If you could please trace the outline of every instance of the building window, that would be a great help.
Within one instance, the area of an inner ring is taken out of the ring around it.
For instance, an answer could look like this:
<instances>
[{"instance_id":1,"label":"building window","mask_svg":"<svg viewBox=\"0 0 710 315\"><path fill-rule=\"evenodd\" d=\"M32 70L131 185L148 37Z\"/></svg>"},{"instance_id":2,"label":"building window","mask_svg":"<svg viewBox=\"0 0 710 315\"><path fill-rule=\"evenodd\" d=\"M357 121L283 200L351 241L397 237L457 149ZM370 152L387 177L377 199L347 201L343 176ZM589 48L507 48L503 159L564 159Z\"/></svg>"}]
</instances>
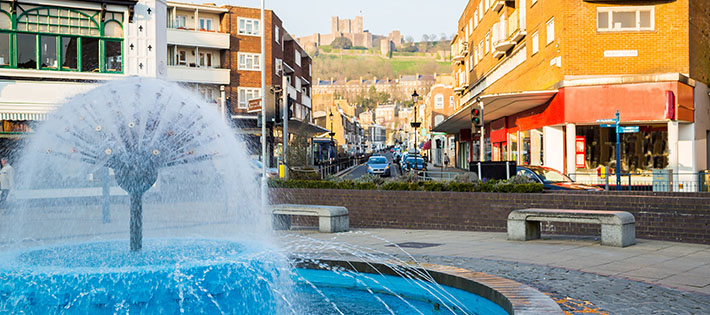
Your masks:
<instances>
[{"instance_id":1,"label":"building window","mask_svg":"<svg viewBox=\"0 0 710 315\"><path fill-rule=\"evenodd\" d=\"M81 10L48 6L20 6L15 14L10 15L4 5L0 11L0 66L23 69L63 71L110 72L122 72L122 66L117 66L115 61L122 62L123 13L106 11L102 14L96 10Z\"/></svg>"},{"instance_id":2,"label":"building window","mask_svg":"<svg viewBox=\"0 0 710 315\"><path fill-rule=\"evenodd\" d=\"M487 12L491 6L490 0L485 0L485 11Z\"/></svg>"},{"instance_id":3,"label":"building window","mask_svg":"<svg viewBox=\"0 0 710 315\"><path fill-rule=\"evenodd\" d=\"M485 41L485 53L487 54L489 52L490 48L490 31L486 33L484 41Z\"/></svg>"},{"instance_id":4,"label":"building window","mask_svg":"<svg viewBox=\"0 0 710 315\"><path fill-rule=\"evenodd\" d=\"M546 24L546 44L549 44L553 42L555 37L554 21L554 17L553 16Z\"/></svg>"},{"instance_id":5,"label":"building window","mask_svg":"<svg viewBox=\"0 0 710 315\"><path fill-rule=\"evenodd\" d=\"M58 69L57 48L57 36L40 36L40 56L41 63L40 67L43 69Z\"/></svg>"},{"instance_id":6,"label":"building window","mask_svg":"<svg viewBox=\"0 0 710 315\"><path fill-rule=\"evenodd\" d=\"M121 72L123 60L122 59L122 41L105 41L105 63L106 71L115 72Z\"/></svg>"},{"instance_id":7,"label":"building window","mask_svg":"<svg viewBox=\"0 0 710 315\"><path fill-rule=\"evenodd\" d=\"M646 7L602 7L597 9L597 27L598 31L643 31L654 30L654 7L650 6Z\"/></svg>"},{"instance_id":8,"label":"building window","mask_svg":"<svg viewBox=\"0 0 710 315\"><path fill-rule=\"evenodd\" d=\"M301 54L297 49L295 52L295 61L296 65L301 66Z\"/></svg>"},{"instance_id":9,"label":"building window","mask_svg":"<svg viewBox=\"0 0 710 315\"><path fill-rule=\"evenodd\" d=\"M478 10L477 10L475 11L474 12L474 17L473 21L474 29L477 28L479 20L478 17Z\"/></svg>"},{"instance_id":10,"label":"building window","mask_svg":"<svg viewBox=\"0 0 710 315\"><path fill-rule=\"evenodd\" d=\"M443 109L444 107L444 96L441 94L437 94L435 97L435 104L434 108L437 109Z\"/></svg>"},{"instance_id":11,"label":"building window","mask_svg":"<svg viewBox=\"0 0 710 315\"><path fill-rule=\"evenodd\" d=\"M238 34L241 35L260 36L260 31L261 29L260 24L260 20L254 19L243 18L239 18L238 21L239 28L238 29Z\"/></svg>"},{"instance_id":12,"label":"building window","mask_svg":"<svg viewBox=\"0 0 710 315\"><path fill-rule=\"evenodd\" d=\"M10 64L10 34L6 33L0 33L0 67L5 66L9 66Z\"/></svg>"},{"instance_id":13,"label":"building window","mask_svg":"<svg viewBox=\"0 0 710 315\"><path fill-rule=\"evenodd\" d=\"M539 50L539 37L538 32L536 32L531 36L532 48L532 55L536 54Z\"/></svg>"},{"instance_id":14,"label":"building window","mask_svg":"<svg viewBox=\"0 0 710 315\"><path fill-rule=\"evenodd\" d=\"M179 28L185 28L186 26L186 16L176 16L174 24L175 24L174 27Z\"/></svg>"},{"instance_id":15,"label":"building window","mask_svg":"<svg viewBox=\"0 0 710 315\"><path fill-rule=\"evenodd\" d=\"M260 54L248 53L239 53L239 63L238 70L260 71Z\"/></svg>"},{"instance_id":16,"label":"building window","mask_svg":"<svg viewBox=\"0 0 710 315\"><path fill-rule=\"evenodd\" d=\"M81 67L82 71L87 72L99 72L99 40L94 38L82 38L81 43Z\"/></svg>"},{"instance_id":17,"label":"building window","mask_svg":"<svg viewBox=\"0 0 710 315\"><path fill-rule=\"evenodd\" d=\"M482 0L479 2L479 6L478 13L479 11L478 19L479 17L479 22L481 21L483 16L484 10L483 4L484 4Z\"/></svg>"},{"instance_id":18,"label":"building window","mask_svg":"<svg viewBox=\"0 0 710 315\"><path fill-rule=\"evenodd\" d=\"M29 34L21 33L17 35L17 67L25 69L36 69L37 65L36 54L36 44L37 36L34 34Z\"/></svg>"},{"instance_id":19,"label":"building window","mask_svg":"<svg viewBox=\"0 0 710 315\"><path fill-rule=\"evenodd\" d=\"M212 29L212 19L200 18L200 30L211 31Z\"/></svg>"},{"instance_id":20,"label":"building window","mask_svg":"<svg viewBox=\"0 0 710 315\"><path fill-rule=\"evenodd\" d=\"M200 53L200 66L202 67L206 67L211 68L212 66L212 53Z\"/></svg>"},{"instance_id":21,"label":"building window","mask_svg":"<svg viewBox=\"0 0 710 315\"><path fill-rule=\"evenodd\" d=\"M259 88L241 88L241 86L238 90L239 97L238 106L239 109L244 109L248 108L248 104L249 100L261 98L261 89Z\"/></svg>"},{"instance_id":22,"label":"building window","mask_svg":"<svg viewBox=\"0 0 710 315\"><path fill-rule=\"evenodd\" d=\"M276 60L275 58L275 71L276 75L281 76L283 69L283 62L282 60L277 58Z\"/></svg>"},{"instance_id":23,"label":"building window","mask_svg":"<svg viewBox=\"0 0 710 315\"><path fill-rule=\"evenodd\" d=\"M275 42L280 45L280 28L278 26L274 26L275 33L274 38Z\"/></svg>"},{"instance_id":24,"label":"building window","mask_svg":"<svg viewBox=\"0 0 710 315\"><path fill-rule=\"evenodd\" d=\"M454 97L452 96L450 96L449 103L452 108L454 105Z\"/></svg>"},{"instance_id":25,"label":"building window","mask_svg":"<svg viewBox=\"0 0 710 315\"><path fill-rule=\"evenodd\" d=\"M479 53L479 57L482 61L484 54L484 41L480 41L478 47Z\"/></svg>"}]
</instances>

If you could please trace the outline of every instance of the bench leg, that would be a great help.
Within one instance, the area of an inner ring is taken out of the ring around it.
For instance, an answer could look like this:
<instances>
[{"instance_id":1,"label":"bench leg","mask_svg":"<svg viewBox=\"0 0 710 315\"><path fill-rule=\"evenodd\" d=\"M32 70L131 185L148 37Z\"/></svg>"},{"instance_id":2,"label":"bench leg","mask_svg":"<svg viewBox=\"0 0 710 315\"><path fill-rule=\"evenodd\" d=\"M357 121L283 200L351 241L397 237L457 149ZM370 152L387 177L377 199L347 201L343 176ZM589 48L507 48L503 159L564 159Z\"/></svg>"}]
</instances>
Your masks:
<instances>
[{"instance_id":1,"label":"bench leg","mask_svg":"<svg viewBox=\"0 0 710 315\"><path fill-rule=\"evenodd\" d=\"M290 230L291 226L291 216L289 215L284 215L275 214L273 217L272 226L274 230Z\"/></svg>"},{"instance_id":2,"label":"bench leg","mask_svg":"<svg viewBox=\"0 0 710 315\"><path fill-rule=\"evenodd\" d=\"M541 236L541 222L537 221L513 220L507 220L507 231L509 240L525 241L535 239L539 239Z\"/></svg>"},{"instance_id":3,"label":"bench leg","mask_svg":"<svg viewBox=\"0 0 710 315\"><path fill-rule=\"evenodd\" d=\"M635 243L635 223L630 223L622 225L603 224L601 228L601 244L607 246L624 247L636 244Z\"/></svg>"},{"instance_id":4,"label":"bench leg","mask_svg":"<svg viewBox=\"0 0 710 315\"><path fill-rule=\"evenodd\" d=\"M323 216L319 217L319 231L323 233L330 233L345 232L349 230L349 216L345 215L343 216L337 216L329 217Z\"/></svg>"}]
</instances>

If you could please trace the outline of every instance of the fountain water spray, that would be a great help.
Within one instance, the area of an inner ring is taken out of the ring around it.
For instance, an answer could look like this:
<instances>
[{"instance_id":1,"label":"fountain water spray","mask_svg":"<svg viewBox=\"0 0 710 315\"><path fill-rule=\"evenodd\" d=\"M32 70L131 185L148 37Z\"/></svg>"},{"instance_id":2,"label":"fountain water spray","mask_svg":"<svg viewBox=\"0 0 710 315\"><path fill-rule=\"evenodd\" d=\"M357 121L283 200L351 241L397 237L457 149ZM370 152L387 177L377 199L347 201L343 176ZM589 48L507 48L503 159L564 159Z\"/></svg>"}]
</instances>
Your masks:
<instances>
[{"instance_id":1,"label":"fountain water spray","mask_svg":"<svg viewBox=\"0 0 710 315\"><path fill-rule=\"evenodd\" d=\"M57 155L69 159L78 159L85 163L112 168L119 186L130 195L130 246L132 251L139 251L142 247L142 200L144 193L154 185L161 168L201 161L213 158L218 152L204 152L200 150L221 134L203 133L208 127L202 114L200 104L183 100L175 104L164 99L171 97L166 85L157 90L145 90L141 88L146 79L134 79L126 86L113 86L109 88L110 97L101 101L82 104L69 113L61 113L56 119L67 122L74 121L79 123L67 126L62 130L57 130L49 136L56 138L55 145L46 149L47 153ZM136 98L134 102L129 102L127 107L123 98L129 95ZM141 108L147 105L151 108Z\"/></svg>"}]
</instances>

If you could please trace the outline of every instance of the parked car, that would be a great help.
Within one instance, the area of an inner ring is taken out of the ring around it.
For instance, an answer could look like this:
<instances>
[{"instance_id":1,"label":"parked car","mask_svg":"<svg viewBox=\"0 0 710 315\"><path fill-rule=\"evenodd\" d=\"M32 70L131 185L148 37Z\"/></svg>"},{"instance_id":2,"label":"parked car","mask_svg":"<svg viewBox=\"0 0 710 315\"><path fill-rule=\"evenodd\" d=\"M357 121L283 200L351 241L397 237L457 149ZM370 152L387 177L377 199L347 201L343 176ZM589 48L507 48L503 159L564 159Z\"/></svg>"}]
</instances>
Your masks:
<instances>
[{"instance_id":1,"label":"parked car","mask_svg":"<svg viewBox=\"0 0 710 315\"><path fill-rule=\"evenodd\" d=\"M405 171L414 170L415 168L415 157L411 156L408 156L405 161L403 167ZM427 169L427 164L424 160L424 159L420 157L416 157L416 170L422 170L426 171Z\"/></svg>"},{"instance_id":2,"label":"parked car","mask_svg":"<svg viewBox=\"0 0 710 315\"><path fill-rule=\"evenodd\" d=\"M266 170L267 178L279 178L279 172L278 168L267 168ZM252 164L252 165L257 171L259 176L261 176L261 171L262 165L261 161L257 160L251 160Z\"/></svg>"},{"instance_id":3,"label":"parked car","mask_svg":"<svg viewBox=\"0 0 710 315\"><path fill-rule=\"evenodd\" d=\"M384 156L373 156L368 159L367 166L367 170L368 174L379 175L387 177L391 175L390 164Z\"/></svg>"},{"instance_id":4,"label":"parked car","mask_svg":"<svg viewBox=\"0 0 710 315\"><path fill-rule=\"evenodd\" d=\"M599 191L603 190L602 188L576 183L565 175L554 169L540 166L517 166L517 175L519 175L527 177L535 182L543 184L545 190L576 190Z\"/></svg>"}]
</instances>

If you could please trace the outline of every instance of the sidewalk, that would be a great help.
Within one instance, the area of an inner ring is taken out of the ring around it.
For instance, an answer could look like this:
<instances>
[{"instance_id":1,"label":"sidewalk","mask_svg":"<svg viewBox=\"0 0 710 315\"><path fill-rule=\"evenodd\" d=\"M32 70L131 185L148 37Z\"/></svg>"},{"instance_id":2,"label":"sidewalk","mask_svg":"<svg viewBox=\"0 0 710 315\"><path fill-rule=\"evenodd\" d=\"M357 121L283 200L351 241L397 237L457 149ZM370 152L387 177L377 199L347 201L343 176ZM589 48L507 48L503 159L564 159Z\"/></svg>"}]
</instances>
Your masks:
<instances>
[{"instance_id":1,"label":"sidewalk","mask_svg":"<svg viewBox=\"0 0 710 315\"><path fill-rule=\"evenodd\" d=\"M405 242L424 243L422 248L403 248L407 253L413 255L457 257L506 261L560 268L613 277L619 277L686 291L710 295L710 245L691 244L637 239L637 244L626 248L600 246L598 239L561 236L548 237L544 239L524 242L508 241L505 233L419 230L369 229L363 229L353 232L334 234L323 234L311 231L289 231L322 241L336 241L390 254L404 254L400 248L386 245Z\"/></svg>"}]
</instances>

